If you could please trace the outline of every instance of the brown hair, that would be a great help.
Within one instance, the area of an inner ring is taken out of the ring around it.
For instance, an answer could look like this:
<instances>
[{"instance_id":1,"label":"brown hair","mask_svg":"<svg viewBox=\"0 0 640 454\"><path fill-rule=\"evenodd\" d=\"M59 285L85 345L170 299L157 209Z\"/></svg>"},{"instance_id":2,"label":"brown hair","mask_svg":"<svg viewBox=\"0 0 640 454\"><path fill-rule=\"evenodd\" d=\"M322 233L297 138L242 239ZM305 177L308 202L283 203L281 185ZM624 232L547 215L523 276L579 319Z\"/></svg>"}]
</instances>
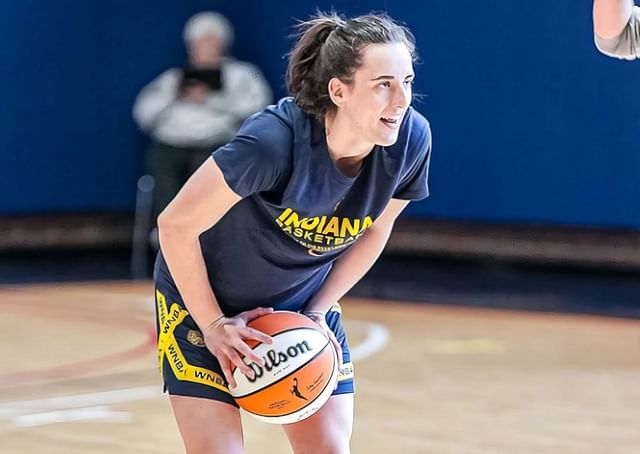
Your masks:
<instances>
[{"instance_id":1,"label":"brown hair","mask_svg":"<svg viewBox=\"0 0 640 454\"><path fill-rule=\"evenodd\" d=\"M351 83L354 72L362 65L362 51L365 46L371 44L400 43L405 44L413 59L416 60L415 45L415 38L408 28L398 23L384 13L372 13L345 20L334 12L325 13L319 12L309 20L298 24L299 34L298 41L290 53L286 76L287 89L303 111L322 121L327 112L333 111L335 107L328 94L328 83L331 78L335 77L346 83Z\"/></svg>"}]
</instances>

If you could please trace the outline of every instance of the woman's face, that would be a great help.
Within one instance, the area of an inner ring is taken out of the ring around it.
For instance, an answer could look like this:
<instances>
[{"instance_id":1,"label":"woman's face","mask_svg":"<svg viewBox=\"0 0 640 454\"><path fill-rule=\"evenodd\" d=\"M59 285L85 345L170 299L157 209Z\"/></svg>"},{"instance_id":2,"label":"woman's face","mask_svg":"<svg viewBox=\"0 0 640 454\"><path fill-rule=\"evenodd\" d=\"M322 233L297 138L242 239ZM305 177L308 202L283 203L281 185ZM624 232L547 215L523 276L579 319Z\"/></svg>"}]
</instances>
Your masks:
<instances>
[{"instance_id":1,"label":"woman's face","mask_svg":"<svg viewBox=\"0 0 640 454\"><path fill-rule=\"evenodd\" d=\"M344 85L344 96L339 107L337 116L342 116L350 123L349 127L360 139L372 144L387 146L394 144L397 140L399 128L405 113L411 101L414 74L411 56L406 46L401 43L367 45L363 50L362 66L355 71L352 84Z\"/></svg>"},{"instance_id":2,"label":"woman's face","mask_svg":"<svg viewBox=\"0 0 640 454\"><path fill-rule=\"evenodd\" d=\"M218 65L224 54L224 49L222 40L217 35L209 34L193 39L190 44L189 51L190 60L191 64L197 67L214 67Z\"/></svg>"}]
</instances>

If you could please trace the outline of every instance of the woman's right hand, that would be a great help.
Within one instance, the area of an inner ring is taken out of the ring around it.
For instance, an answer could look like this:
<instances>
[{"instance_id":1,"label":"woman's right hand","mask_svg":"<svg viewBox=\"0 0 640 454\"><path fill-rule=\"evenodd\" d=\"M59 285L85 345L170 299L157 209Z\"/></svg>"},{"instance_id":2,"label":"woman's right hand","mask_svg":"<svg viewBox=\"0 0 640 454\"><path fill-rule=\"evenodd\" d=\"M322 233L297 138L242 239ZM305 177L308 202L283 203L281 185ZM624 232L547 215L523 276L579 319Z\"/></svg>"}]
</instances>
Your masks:
<instances>
[{"instance_id":1,"label":"woman's right hand","mask_svg":"<svg viewBox=\"0 0 640 454\"><path fill-rule=\"evenodd\" d=\"M256 308L229 318L223 317L204 330L203 335L205 344L211 353L218 359L225 377L230 387L235 388L236 384L232 372L233 366L238 367L242 373L250 378L254 378L255 372L242 360L245 356L249 363L254 362L262 366L265 360L254 353L245 341L249 339L268 344L273 342L271 337L255 329L246 326L251 320L273 312L273 308Z\"/></svg>"}]
</instances>

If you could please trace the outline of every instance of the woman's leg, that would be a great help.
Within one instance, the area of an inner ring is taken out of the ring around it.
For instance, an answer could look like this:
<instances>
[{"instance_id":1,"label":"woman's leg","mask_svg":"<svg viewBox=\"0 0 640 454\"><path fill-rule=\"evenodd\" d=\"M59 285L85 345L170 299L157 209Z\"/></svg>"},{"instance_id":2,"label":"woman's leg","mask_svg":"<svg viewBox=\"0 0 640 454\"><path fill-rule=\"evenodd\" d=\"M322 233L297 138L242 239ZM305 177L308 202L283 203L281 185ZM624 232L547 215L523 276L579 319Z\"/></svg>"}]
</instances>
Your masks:
<instances>
[{"instance_id":1,"label":"woman's leg","mask_svg":"<svg viewBox=\"0 0 640 454\"><path fill-rule=\"evenodd\" d=\"M292 448L295 454L350 454L349 444L351 436L353 423L354 395L350 393L331 396L327 403L317 412L308 418L300 422L283 426Z\"/></svg>"},{"instance_id":2,"label":"woman's leg","mask_svg":"<svg viewBox=\"0 0 640 454\"><path fill-rule=\"evenodd\" d=\"M339 374L337 386L332 395L324 406L315 414L300 422L283 426L295 454L346 454L350 452L349 444L352 432L354 408L354 393L353 370L347 337L342 323L341 308L340 304L335 304L328 312L326 316L327 323L335 335L342 348L343 355L342 360L343 365Z\"/></svg>"},{"instance_id":3,"label":"woman's leg","mask_svg":"<svg viewBox=\"0 0 640 454\"><path fill-rule=\"evenodd\" d=\"M208 399L180 396L171 396L170 401L177 424L181 433L187 454L239 454L243 452L243 440L240 414L237 408L226 403Z\"/></svg>"},{"instance_id":4,"label":"woman's leg","mask_svg":"<svg viewBox=\"0 0 640 454\"><path fill-rule=\"evenodd\" d=\"M187 454L238 454L243 452L243 437L239 410L229 392L219 362L206 348L202 334L186 309L178 292L168 280L160 255L156 263L155 275L156 281L156 315L160 369L178 427L183 439Z\"/></svg>"}]
</instances>

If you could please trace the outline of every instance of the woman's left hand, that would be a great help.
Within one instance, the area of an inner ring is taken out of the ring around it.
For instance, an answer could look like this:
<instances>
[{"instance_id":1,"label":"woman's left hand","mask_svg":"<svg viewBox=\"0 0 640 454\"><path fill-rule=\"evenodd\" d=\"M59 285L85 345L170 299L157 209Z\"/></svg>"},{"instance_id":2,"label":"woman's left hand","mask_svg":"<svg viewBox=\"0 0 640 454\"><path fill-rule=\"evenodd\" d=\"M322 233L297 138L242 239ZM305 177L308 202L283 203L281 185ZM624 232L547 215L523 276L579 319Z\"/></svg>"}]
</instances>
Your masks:
<instances>
[{"instance_id":1,"label":"woman's left hand","mask_svg":"<svg viewBox=\"0 0 640 454\"><path fill-rule=\"evenodd\" d=\"M336 337L334 333L328 325L326 321L326 314L321 311L317 311L310 310L302 313L320 326L321 330L330 341L333 345L337 355L339 366L340 369L343 364L342 350L341 346Z\"/></svg>"}]
</instances>

